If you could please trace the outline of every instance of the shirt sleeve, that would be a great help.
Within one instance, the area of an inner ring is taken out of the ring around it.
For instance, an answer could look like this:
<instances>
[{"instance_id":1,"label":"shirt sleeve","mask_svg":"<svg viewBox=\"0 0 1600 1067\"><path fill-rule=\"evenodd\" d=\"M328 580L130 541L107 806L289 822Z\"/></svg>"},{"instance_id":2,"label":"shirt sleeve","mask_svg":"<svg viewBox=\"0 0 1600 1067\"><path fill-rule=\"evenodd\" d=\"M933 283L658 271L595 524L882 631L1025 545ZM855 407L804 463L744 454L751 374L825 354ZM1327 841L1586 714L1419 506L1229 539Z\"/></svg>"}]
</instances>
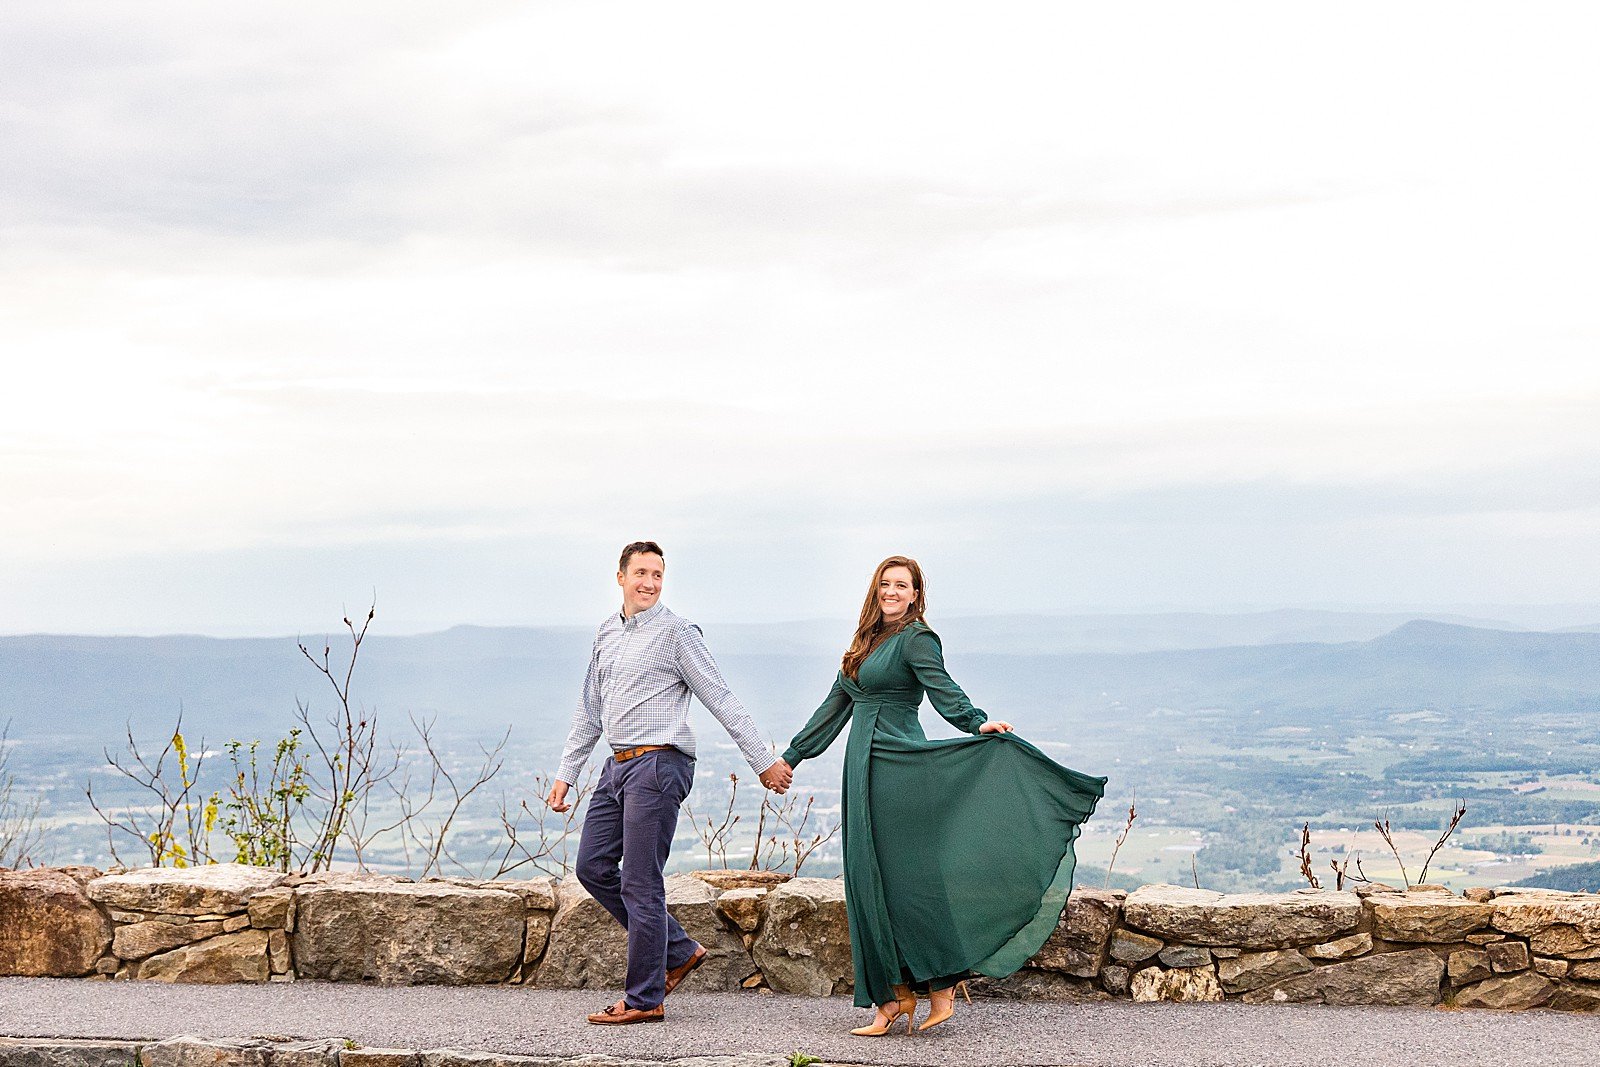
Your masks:
<instances>
[{"instance_id":1,"label":"shirt sleeve","mask_svg":"<svg viewBox=\"0 0 1600 1067\"><path fill-rule=\"evenodd\" d=\"M959 730L976 735L982 725L988 721L986 713L972 704L962 689L951 679L944 666L941 641L932 630L920 629L911 634L905 645L904 658L926 691L929 699L937 712Z\"/></svg>"},{"instance_id":2,"label":"shirt sleeve","mask_svg":"<svg viewBox=\"0 0 1600 1067\"><path fill-rule=\"evenodd\" d=\"M570 786L576 783L590 754L602 734L602 723L599 693L599 643L597 639L591 655L579 703L573 714L572 723L565 745L556 778Z\"/></svg>"},{"instance_id":3,"label":"shirt sleeve","mask_svg":"<svg viewBox=\"0 0 1600 1067\"><path fill-rule=\"evenodd\" d=\"M737 745L747 762L757 774L763 773L777 762L752 717L727 685L706 646L699 626L687 623L680 634L677 646L676 661L681 676L691 691L721 724Z\"/></svg>"},{"instance_id":4,"label":"shirt sleeve","mask_svg":"<svg viewBox=\"0 0 1600 1067\"><path fill-rule=\"evenodd\" d=\"M782 758L792 767L796 766L804 759L816 757L826 750L836 738L851 717L853 709L853 700L845 689L841 671L828 695L805 726L795 735Z\"/></svg>"}]
</instances>

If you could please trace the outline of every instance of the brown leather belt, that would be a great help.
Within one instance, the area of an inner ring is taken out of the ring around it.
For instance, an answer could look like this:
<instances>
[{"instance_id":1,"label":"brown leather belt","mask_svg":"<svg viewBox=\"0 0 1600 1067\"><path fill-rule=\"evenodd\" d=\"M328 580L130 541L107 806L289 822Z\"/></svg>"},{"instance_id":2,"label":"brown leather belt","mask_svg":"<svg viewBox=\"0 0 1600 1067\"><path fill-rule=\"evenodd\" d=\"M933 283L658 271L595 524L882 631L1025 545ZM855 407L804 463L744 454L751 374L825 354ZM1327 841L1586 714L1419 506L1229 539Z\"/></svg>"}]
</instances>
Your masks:
<instances>
[{"instance_id":1,"label":"brown leather belt","mask_svg":"<svg viewBox=\"0 0 1600 1067\"><path fill-rule=\"evenodd\" d=\"M618 763L627 761L649 752L662 750L674 747L670 745L643 745L615 752L613 758Z\"/></svg>"}]
</instances>

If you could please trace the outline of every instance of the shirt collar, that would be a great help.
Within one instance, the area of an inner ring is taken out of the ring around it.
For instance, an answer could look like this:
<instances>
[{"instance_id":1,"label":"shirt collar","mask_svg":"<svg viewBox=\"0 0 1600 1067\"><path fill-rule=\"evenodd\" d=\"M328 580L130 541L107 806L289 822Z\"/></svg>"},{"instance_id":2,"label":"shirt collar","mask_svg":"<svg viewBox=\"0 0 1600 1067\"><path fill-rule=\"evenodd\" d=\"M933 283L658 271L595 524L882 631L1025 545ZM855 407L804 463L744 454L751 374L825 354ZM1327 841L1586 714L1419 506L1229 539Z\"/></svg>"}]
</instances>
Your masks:
<instances>
[{"instance_id":1,"label":"shirt collar","mask_svg":"<svg viewBox=\"0 0 1600 1067\"><path fill-rule=\"evenodd\" d=\"M652 607L631 617L622 617L623 628L634 629L646 625L652 621L666 609L664 605L659 599Z\"/></svg>"}]
</instances>

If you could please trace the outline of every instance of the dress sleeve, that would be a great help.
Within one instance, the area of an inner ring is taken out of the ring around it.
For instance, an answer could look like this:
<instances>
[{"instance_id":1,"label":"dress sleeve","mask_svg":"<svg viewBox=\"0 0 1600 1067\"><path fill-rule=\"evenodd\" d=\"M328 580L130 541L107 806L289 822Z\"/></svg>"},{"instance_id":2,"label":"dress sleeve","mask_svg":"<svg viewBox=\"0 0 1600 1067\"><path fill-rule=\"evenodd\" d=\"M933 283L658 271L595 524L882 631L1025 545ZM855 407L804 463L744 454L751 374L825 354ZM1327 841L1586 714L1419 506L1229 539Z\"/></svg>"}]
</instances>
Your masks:
<instances>
[{"instance_id":1,"label":"dress sleeve","mask_svg":"<svg viewBox=\"0 0 1600 1067\"><path fill-rule=\"evenodd\" d=\"M959 730L976 735L982 725L988 721L988 714L973 705L958 684L951 679L944 666L941 641L932 630L920 629L910 635L905 645L904 658L925 690L936 711Z\"/></svg>"},{"instance_id":2,"label":"dress sleeve","mask_svg":"<svg viewBox=\"0 0 1600 1067\"><path fill-rule=\"evenodd\" d=\"M853 707L853 700L845 689L841 672L827 696L808 722L793 738L790 746L783 755L783 760L792 767L797 766L803 759L817 757L829 747L850 719Z\"/></svg>"}]
</instances>

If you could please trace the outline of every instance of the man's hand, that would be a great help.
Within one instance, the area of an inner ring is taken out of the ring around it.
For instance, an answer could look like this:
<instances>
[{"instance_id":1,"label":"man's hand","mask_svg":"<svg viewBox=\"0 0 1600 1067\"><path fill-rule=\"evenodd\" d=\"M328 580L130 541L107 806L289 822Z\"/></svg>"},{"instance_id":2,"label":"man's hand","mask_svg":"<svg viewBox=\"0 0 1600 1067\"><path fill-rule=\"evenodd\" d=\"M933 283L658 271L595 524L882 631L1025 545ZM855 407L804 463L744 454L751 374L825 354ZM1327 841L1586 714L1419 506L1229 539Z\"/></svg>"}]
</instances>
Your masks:
<instances>
[{"instance_id":1,"label":"man's hand","mask_svg":"<svg viewBox=\"0 0 1600 1067\"><path fill-rule=\"evenodd\" d=\"M779 759L759 776L763 786L781 795L785 793L791 785L793 780L793 771L786 761Z\"/></svg>"},{"instance_id":2,"label":"man's hand","mask_svg":"<svg viewBox=\"0 0 1600 1067\"><path fill-rule=\"evenodd\" d=\"M565 799L569 789L569 783L557 779L553 785L548 795L545 799L548 806L556 812L563 813L570 810L571 806Z\"/></svg>"}]
</instances>

